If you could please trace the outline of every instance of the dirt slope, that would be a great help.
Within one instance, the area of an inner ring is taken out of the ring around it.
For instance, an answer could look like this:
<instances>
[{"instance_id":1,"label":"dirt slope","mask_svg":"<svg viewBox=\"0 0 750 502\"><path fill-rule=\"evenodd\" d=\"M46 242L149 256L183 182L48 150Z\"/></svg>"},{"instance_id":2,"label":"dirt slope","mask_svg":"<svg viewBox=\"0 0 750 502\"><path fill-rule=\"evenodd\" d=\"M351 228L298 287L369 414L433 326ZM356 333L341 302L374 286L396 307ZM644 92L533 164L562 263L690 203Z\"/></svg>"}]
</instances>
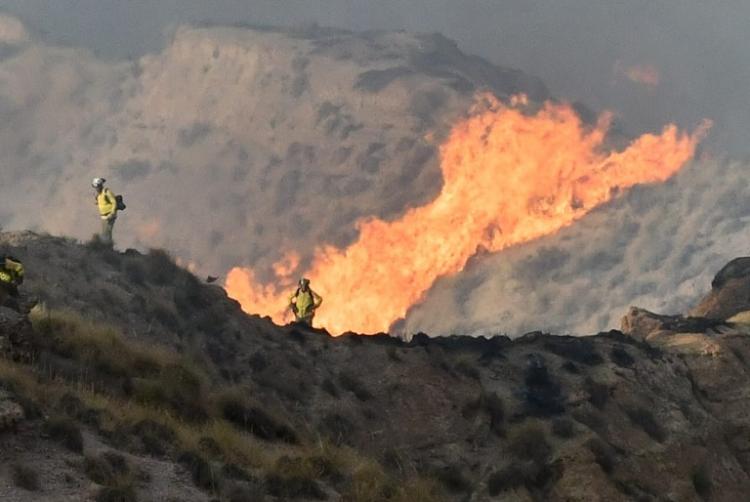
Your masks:
<instances>
[{"instance_id":1,"label":"dirt slope","mask_svg":"<svg viewBox=\"0 0 750 502\"><path fill-rule=\"evenodd\" d=\"M255 405L288 426L267 438L256 438L262 448L282 454L290 434L304 443L315 437L376 460L392 476L419 475L437 479L441 489L424 500L741 500L750 489L750 385L747 378L750 358L750 329L741 313L730 319L664 317L634 309L623 320L623 329L580 339L533 333L517 339L430 338L419 334L408 344L387 336L330 338L324 333L275 326L267 320L246 315L217 287L203 284L160 254L119 253L83 246L72 241L29 233L1 235L0 246L25 260L29 271L26 288L39 296L51 311L68 309L117 327L128 341L164 346L198 361L212 383L210 395L228 387L239 389ZM351 491L356 474L330 479L321 474L316 481L324 497L333 500L367 500ZM145 466L154 461L141 451L133 452L93 426L87 426L83 454L104 444L140 458L132 463ZM57 460L62 451L41 444L34 434L6 435L1 439L25 451L23 459L35 459L34 451ZM153 482L188 494L191 478L181 467L162 467ZM292 498L274 489L273 475L260 468L254 472L260 492L269 500ZM750 275L739 271L725 284L750 283ZM43 475L43 485L55 486L56 467ZM379 492L377 500L397 500L391 492ZM44 424L38 419L25 425L33 432ZM9 486L9 473L0 471L1 486ZM715 281L714 297L721 298L722 281ZM3 449L6 462L21 455ZM108 384L120 390L125 383L114 378ZM302 500L315 492L296 493ZM49 357L51 368L60 361Z\"/></svg>"}]
</instances>

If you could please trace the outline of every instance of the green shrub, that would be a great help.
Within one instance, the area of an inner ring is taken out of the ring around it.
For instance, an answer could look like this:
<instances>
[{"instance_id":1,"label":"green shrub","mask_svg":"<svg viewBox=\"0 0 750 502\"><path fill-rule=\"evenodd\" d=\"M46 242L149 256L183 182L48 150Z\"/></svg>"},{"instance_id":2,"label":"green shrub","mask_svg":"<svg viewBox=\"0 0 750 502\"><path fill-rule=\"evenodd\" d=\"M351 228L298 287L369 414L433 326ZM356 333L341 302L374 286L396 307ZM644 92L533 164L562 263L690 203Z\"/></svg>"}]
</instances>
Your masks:
<instances>
[{"instance_id":1,"label":"green shrub","mask_svg":"<svg viewBox=\"0 0 750 502\"><path fill-rule=\"evenodd\" d=\"M460 465L448 465L435 471L434 474L435 478L442 483L445 488L452 493L459 493L470 492L472 488L472 484L470 480L466 478Z\"/></svg>"},{"instance_id":2,"label":"green shrub","mask_svg":"<svg viewBox=\"0 0 750 502\"><path fill-rule=\"evenodd\" d=\"M713 491L713 484L709 470L705 464L702 464L693 470L692 479L693 485L696 492L703 500L709 500Z\"/></svg>"},{"instance_id":3,"label":"green shrub","mask_svg":"<svg viewBox=\"0 0 750 502\"><path fill-rule=\"evenodd\" d=\"M620 347L614 347L611 352L610 355L611 360L617 365L624 368L631 368L635 364L635 360L624 348Z\"/></svg>"},{"instance_id":4,"label":"green shrub","mask_svg":"<svg viewBox=\"0 0 750 502\"><path fill-rule=\"evenodd\" d=\"M204 458L200 453L189 451L181 454L178 458L178 462L184 465L190 473L192 479L196 486L205 490L213 492L219 491L220 483L219 473L215 472L209 461Z\"/></svg>"},{"instance_id":5,"label":"green shrub","mask_svg":"<svg viewBox=\"0 0 750 502\"><path fill-rule=\"evenodd\" d=\"M137 502L137 497L135 489L132 484L125 484L118 486L106 486L101 488L97 493L95 499L96 502Z\"/></svg>"},{"instance_id":6,"label":"green shrub","mask_svg":"<svg viewBox=\"0 0 750 502\"><path fill-rule=\"evenodd\" d=\"M480 375L479 371L474 363L470 360L466 358L461 358L455 365L455 370L459 373L469 378L476 380L480 380Z\"/></svg>"},{"instance_id":7,"label":"green shrub","mask_svg":"<svg viewBox=\"0 0 750 502\"><path fill-rule=\"evenodd\" d=\"M552 476L552 470L545 464L538 464L532 461L527 461L523 462L515 462L502 469L497 471L490 475L487 481L487 485L490 496L495 497L506 491L525 486L530 490L542 488Z\"/></svg>"},{"instance_id":8,"label":"green shrub","mask_svg":"<svg viewBox=\"0 0 750 502\"><path fill-rule=\"evenodd\" d=\"M23 464L14 464L11 466L13 482L18 487L28 491L38 491L40 488L40 483L38 474L35 470L28 466Z\"/></svg>"},{"instance_id":9,"label":"green shrub","mask_svg":"<svg viewBox=\"0 0 750 502\"><path fill-rule=\"evenodd\" d=\"M588 377L583 384L589 396L588 401L601 411L604 408L610 397L610 387L605 384L599 383Z\"/></svg>"},{"instance_id":10,"label":"green shrub","mask_svg":"<svg viewBox=\"0 0 750 502\"><path fill-rule=\"evenodd\" d=\"M322 467L306 458L291 458L287 456L283 456L277 460L266 479L266 489L270 494L283 499L304 497L320 500L326 500L326 496L319 486L317 480L323 477L325 473Z\"/></svg>"},{"instance_id":11,"label":"green shrub","mask_svg":"<svg viewBox=\"0 0 750 502\"><path fill-rule=\"evenodd\" d=\"M361 401L366 401L374 397L361 380L352 373L347 371L341 371L339 374L339 383L344 389L351 392Z\"/></svg>"},{"instance_id":12,"label":"green shrub","mask_svg":"<svg viewBox=\"0 0 750 502\"><path fill-rule=\"evenodd\" d=\"M605 473L609 474L614 470L615 464L615 453L610 445L597 437L590 440L586 443L587 448L593 453L595 461L602 469Z\"/></svg>"},{"instance_id":13,"label":"green shrub","mask_svg":"<svg viewBox=\"0 0 750 502\"><path fill-rule=\"evenodd\" d=\"M256 406L250 405L237 391L229 391L219 396L217 405L222 417L236 426L262 439L273 441L280 441L296 445L299 441L297 435L289 426L274 418L268 413Z\"/></svg>"},{"instance_id":14,"label":"green shrub","mask_svg":"<svg viewBox=\"0 0 750 502\"><path fill-rule=\"evenodd\" d=\"M517 428L511 431L509 438L509 443L508 447L511 453L517 458L525 460L529 460L539 464L546 462L552 451L551 447L547 440L545 430L540 424L534 423L528 423Z\"/></svg>"},{"instance_id":15,"label":"green shrub","mask_svg":"<svg viewBox=\"0 0 750 502\"><path fill-rule=\"evenodd\" d=\"M112 451L108 451L96 456L87 456L84 461L84 471L87 477L98 484L108 486L113 486L117 484L119 480L124 479L130 472L130 468L124 456L118 453Z\"/></svg>"},{"instance_id":16,"label":"green shrub","mask_svg":"<svg viewBox=\"0 0 750 502\"><path fill-rule=\"evenodd\" d=\"M656 420L652 412L646 408L640 407L630 408L625 410L628 417L632 423L640 428L653 439L661 443L666 440L667 434L663 428Z\"/></svg>"},{"instance_id":17,"label":"green shrub","mask_svg":"<svg viewBox=\"0 0 750 502\"><path fill-rule=\"evenodd\" d=\"M561 418L553 421L552 426L552 433L556 436L564 439L568 439L574 436L575 434L574 426L573 422L567 419Z\"/></svg>"},{"instance_id":18,"label":"green shrub","mask_svg":"<svg viewBox=\"0 0 750 502\"><path fill-rule=\"evenodd\" d=\"M78 453L83 452L83 439L80 428L75 422L68 418L62 417L55 417L49 419L44 426L44 432L50 436L54 440L60 443L71 451Z\"/></svg>"}]
</instances>

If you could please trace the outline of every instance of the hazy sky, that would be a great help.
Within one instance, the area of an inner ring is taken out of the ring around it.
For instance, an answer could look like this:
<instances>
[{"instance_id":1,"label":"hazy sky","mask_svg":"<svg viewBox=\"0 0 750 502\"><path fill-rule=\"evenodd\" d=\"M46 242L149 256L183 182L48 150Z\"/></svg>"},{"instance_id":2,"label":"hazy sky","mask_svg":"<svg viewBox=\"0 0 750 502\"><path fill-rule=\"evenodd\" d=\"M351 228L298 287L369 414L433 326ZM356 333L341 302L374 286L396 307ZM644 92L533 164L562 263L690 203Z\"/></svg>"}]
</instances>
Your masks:
<instances>
[{"instance_id":1,"label":"hazy sky","mask_svg":"<svg viewBox=\"0 0 750 502\"><path fill-rule=\"evenodd\" d=\"M690 127L704 116L716 120L712 144L738 155L750 152L745 136L750 124L750 37L746 26L750 15L750 3L745 0L471 0L211 0L0 0L0 8L21 18L35 35L55 44L88 46L104 57L135 57L161 46L172 25L188 22L195 23L297 25L311 23L353 29L401 29L442 33L457 40L465 50L543 78L555 95L581 101L595 108L610 108L621 116L626 128L634 132L658 127L668 120Z\"/></svg>"}]
</instances>

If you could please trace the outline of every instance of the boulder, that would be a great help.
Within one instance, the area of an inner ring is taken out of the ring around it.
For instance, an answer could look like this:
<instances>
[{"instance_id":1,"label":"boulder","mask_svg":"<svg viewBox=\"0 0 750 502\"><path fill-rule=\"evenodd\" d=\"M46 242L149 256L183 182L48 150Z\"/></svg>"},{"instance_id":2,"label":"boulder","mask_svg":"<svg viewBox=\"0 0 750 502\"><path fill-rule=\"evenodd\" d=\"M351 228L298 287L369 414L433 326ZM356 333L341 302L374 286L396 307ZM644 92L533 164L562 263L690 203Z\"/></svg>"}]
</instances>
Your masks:
<instances>
[{"instance_id":1,"label":"boulder","mask_svg":"<svg viewBox=\"0 0 750 502\"><path fill-rule=\"evenodd\" d=\"M712 282L712 290L696 307L688 313L692 316L724 320L728 319L741 312L750 310L750 257L742 257L733 260L720 270Z\"/></svg>"}]
</instances>

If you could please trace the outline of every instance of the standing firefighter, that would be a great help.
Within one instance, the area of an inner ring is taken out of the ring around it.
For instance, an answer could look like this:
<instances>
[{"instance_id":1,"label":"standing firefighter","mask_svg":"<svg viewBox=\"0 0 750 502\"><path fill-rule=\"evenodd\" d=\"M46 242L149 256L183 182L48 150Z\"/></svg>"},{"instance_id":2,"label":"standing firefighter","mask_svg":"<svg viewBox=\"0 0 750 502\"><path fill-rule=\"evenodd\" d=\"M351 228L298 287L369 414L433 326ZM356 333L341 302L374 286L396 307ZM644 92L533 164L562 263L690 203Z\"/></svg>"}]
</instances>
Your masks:
<instances>
[{"instance_id":1,"label":"standing firefighter","mask_svg":"<svg viewBox=\"0 0 750 502\"><path fill-rule=\"evenodd\" d=\"M290 307L295 315L295 322L302 323L312 327L313 320L316 309L321 305L323 298L308 287L310 283L309 279L303 278L299 282L298 288L290 298Z\"/></svg>"},{"instance_id":2,"label":"standing firefighter","mask_svg":"<svg viewBox=\"0 0 750 502\"><path fill-rule=\"evenodd\" d=\"M18 286L22 284L24 279L24 268L21 261L11 256L0 256L0 306L4 305L11 297L15 300L18 296Z\"/></svg>"},{"instance_id":3,"label":"standing firefighter","mask_svg":"<svg viewBox=\"0 0 750 502\"><path fill-rule=\"evenodd\" d=\"M104 188L105 179L101 178L94 178L92 185L96 192L95 200L97 205L102 223L100 238L103 243L112 247L113 243L112 233L114 225L117 218L118 206L118 200L114 193L108 188Z\"/></svg>"}]
</instances>

